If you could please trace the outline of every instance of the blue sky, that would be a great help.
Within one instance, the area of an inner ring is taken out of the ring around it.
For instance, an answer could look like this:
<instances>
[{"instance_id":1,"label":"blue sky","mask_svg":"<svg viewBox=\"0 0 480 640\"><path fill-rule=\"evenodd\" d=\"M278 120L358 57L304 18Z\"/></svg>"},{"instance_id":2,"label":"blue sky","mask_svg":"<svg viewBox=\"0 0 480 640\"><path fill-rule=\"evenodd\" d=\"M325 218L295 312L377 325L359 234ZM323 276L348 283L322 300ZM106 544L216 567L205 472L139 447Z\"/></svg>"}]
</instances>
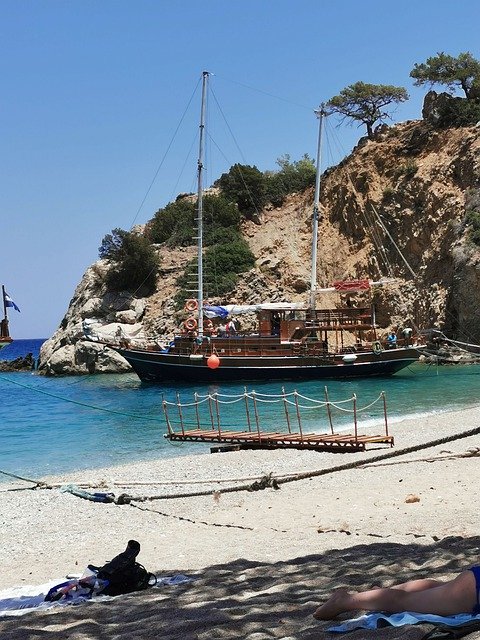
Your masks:
<instances>
[{"instance_id":1,"label":"blue sky","mask_svg":"<svg viewBox=\"0 0 480 640\"><path fill-rule=\"evenodd\" d=\"M17 338L50 337L61 322L76 287L87 267L97 259L101 239L115 227L129 229L134 221L143 223L179 192L194 190L200 91L194 92L203 69L212 72L206 182L213 181L235 161L256 165L261 169L275 169L278 156L288 153L294 161L306 153L315 156L317 125L312 109L357 80L406 87L412 99L397 108L393 121L419 118L425 89L413 87L409 74L414 64L441 50L454 55L467 50L480 59L479 37L480 5L474 0L427 0L387 3L374 0L329 2L321 0L129 0L0 0L0 214L1 218L0 281L21 309L21 314L10 312L11 332ZM326 162L335 162L351 149L364 130L345 125L331 126L332 136ZM163 163L163 159L184 113L183 121ZM160 164L158 175L146 198L147 191Z\"/></svg>"}]
</instances>

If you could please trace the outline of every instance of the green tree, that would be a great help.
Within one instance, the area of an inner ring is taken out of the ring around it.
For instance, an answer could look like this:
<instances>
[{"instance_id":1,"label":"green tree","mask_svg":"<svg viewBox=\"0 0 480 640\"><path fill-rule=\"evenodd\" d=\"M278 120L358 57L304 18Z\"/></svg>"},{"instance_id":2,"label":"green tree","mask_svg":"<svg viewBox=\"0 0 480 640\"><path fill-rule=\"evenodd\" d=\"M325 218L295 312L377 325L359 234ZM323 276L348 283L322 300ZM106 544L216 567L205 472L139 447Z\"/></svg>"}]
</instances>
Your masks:
<instances>
[{"instance_id":1,"label":"green tree","mask_svg":"<svg viewBox=\"0 0 480 640\"><path fill-rule=\"evenodd\" d=\"M159 264L158 256L146 237L140 234L117 228L105 236L99 249L99 256L111 263L106 278L106 284L111 290L118 291L126 290L131 292L141 290L147 295L154 291Z\"/></svg>"},{"instance_id":2,"label":"green tree","mask_svg":"<svg viewBox=\"0 0 480 640\"><path fill-rule=\"evenodd\" d=\"M195 244L197 209L197 203L195 198L188 198L182 197L164 207L156 212L153 218L147 225L147 236L152 243L166 243L170 246L187 246ZM203 199L204 244L208 245L216 242L217 235L224 229L239 229L241 218L237 206L222 196L206 194Z\"/></svg>"},{"instance_id":3,"label":"green tree","mask_svg":"<svg viewBox=\"0 0 480 640\"><path fill-rule=\"evenodd\" d=\"M166 242L171 246L186 246L191 245L193 241L196 212L196 202L192 199L181 197L156 212L152 220L148 223L146 233L149 239L153 243L162 243Z\"/></svg>"},{"instance_id":4,"label":"green tree","mask_svg":"<svg viewBox=\"0 0 480 640\"><path fill-rule=\"evenodd\" d=\"M290 156L287 154L277 159L277 164L280 168L279 171L266 174L266 200L276 206L281 206L288 194L295 192L301 192L315 184L315 176L316 172L313 160L306 153L299 161L290 162Z\"/></svg>"},{"instance_id":5,"label":"green tree","mask_svg":"<svg viewBox=\"0 0 480 640\"><path fill-rule=\"evenodd\" d=\"M239 274L246 272L255 264L255 257L246 242L237 231L236 237L232 237L229 233L219 238L219 242L207 248L204 255L203 265L204 271L204 297L218 297L229 293L234 290L238 282ZM177 280L177 285L181 288L175 297L177 308L182 308L187 298L192 294L187 291L196 280L198 263L196 257L188 263L184 272ZM222 234L229 230L223 229Z\"/></svg>"},{"instance_id":6,"label":"green tree","mask_svg":"<svg viewBox=\"0 0 480 640\"><path fill-rule=\"evenodd\" d=\"M425 84L432 86L436 84L444 85L451 89L461 88L464 92L467 99L480 99L480 61L476 60L469 52L460 53L456 58L443 52L439 52L436 56L429 57L425 63L415 64L410 76L415 79L414 84L417 86Z\"/></svg>"},{"instance_id":7,"label":"green tree","mask_svg":"<svg viewBox=\"0 0 480 640\"><path fill-rule=\"evenodd\" d=\"M373 126L377 121L381 122L389 117L389 113L383 109L389 105L401 103L407 100L409 96L405 88L388 85L380 85L370 84L359 81L354 84L347 87L341 91L339 95L332 97L327 104L331 111L339 113L346 117L359 121L366 125L368 137L373 139Z\"/></svg>"},{"instance_id":8,"label":"green tree","mask_svg":"<svg viewBox=\"0 0 480 640\"><path fill-rule=\"evenodd\" d=\"M242 165L237 163L231 167L229 171L225 173L216 181L215 186L220 187L222 193L228 200L236 203L240 212L246 216L249 217L260 212L266 202L266 180L265 176L256 166Z\"/></svg>"}]
</instances>

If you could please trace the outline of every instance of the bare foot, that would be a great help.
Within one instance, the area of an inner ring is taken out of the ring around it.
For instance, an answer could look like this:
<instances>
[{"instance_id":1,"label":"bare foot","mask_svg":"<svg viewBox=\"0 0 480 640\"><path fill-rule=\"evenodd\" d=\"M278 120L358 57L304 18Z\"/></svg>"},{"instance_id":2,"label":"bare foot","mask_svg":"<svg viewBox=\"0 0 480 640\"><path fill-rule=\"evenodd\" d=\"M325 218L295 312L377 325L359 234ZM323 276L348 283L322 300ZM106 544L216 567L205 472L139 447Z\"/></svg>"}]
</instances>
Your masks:
<instances>
[{"instance_id":1,"label":"bare foot","mask_svg":"<svg viewBox=\"0 0 480 640\"><path fill-rule=\"evenodd\" d=\"M313 615L314 618L321 620L327 620L335 618L338 615L349 609L345 607L349 594L348 589L341 588L336 590L328 600L328 601L317 608Z\"/></svg>"}]
</instances>

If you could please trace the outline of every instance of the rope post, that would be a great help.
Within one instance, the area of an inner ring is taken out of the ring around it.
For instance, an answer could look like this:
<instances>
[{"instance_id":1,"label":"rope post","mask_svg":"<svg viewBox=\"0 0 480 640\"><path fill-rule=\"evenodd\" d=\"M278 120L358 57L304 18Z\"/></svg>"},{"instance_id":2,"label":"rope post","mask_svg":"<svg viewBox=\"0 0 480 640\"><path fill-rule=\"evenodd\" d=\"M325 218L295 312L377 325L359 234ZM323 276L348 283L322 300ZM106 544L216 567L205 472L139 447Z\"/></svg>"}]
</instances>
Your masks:
<instances>
[{"instance_id":1,"label":"rope post","mask_svg":"<svg viewBox=\"0 0 480 640\"><path fill-rule=\"evenodd\" d=\"M197 429L200 430L199 408L198 401L198 393L196 392L194 393L195 403L195 408L197 425Z\"/></svg>"},{"instance_id":2,"label":"rope post","mask_svg":"<svg viewBox=\"0 0 480 640\"><path fill-rule=\"evenodd\" d=\"M248 431L251 432L252 430L251 424L249 407L248 400L248 393L246 387L244 387L245 408L246 412L247 423L248 427Z\"/></svg>"},{"instance_id":3,"label":"rope post","mask_svg":"<svg viewBox=\"0 0 480 640\"><path fill-rule=\"evenodd\" d=\"M215 393L215 402L216 414L218 430L218 435L220 439L221 437L221 432L220 415L219 410L218 393Z\"/></svg>"},{"instance_id":4,"label":"rope post","mask_svg":"<svg viewBox=\"0 0 480 640\"><path fill-rule=\"evenodd\" d=\"M210 417L211 425L212 430L215 430L213 413L212 406L212 397L209 393L208 397L208 401Z\"/></svg>"},{"instance_id":5,"label":"rope post","mask_svg":"<svg viewBox=\"0 0 480 640\"><path fill-rule=\"evenodd\" d=\"M291 428L290 419L288 411L288 406L286 398L285 389L286 388L282 387L283 401L287 424L289 434L291 434Z\"/></svg>"},{"instance_id":6,"label":"rope post","mask_svg":"<svg viewBox=\"0 0 480 640\"><path fill-rule=\"evenodd\" d=\"M332 436L334 434L334 430L333 426L332 419L330 404L327 386L325 386L325 395L327 411L331 432Z\"/></svg>"},{"instance_id":7,"label":"rope post","mask_svg":"<svg viewBox=\"0 0 480 640\"><path fill-rule=\"evenodd\" d=\"M383 392L382 390L381 395L383 399L384 418L385 426L385 435L387 436L389 435L388 430L387 410L386 400L386 396L384 390Z\"/></svg>"},{"instance_id":8,"label":"rope post","mask_svg":"<svg viewBox=\"0 0 480 640\"><path fill-rule=\"evenodd\" d=\"M300 439L303 444L303 434L301 422L301 418L299 409L298 400L298 394L296 390L294 392L296 411L297 417L300 435Z\"/></svg>"},{"instance_id":9,"label":"rope post","mask_svg":"<svg viewBox=\"0 0 480 640\"><path fill-rule=\"evenodd\" d=\"M167 404L164 398L162 402L163 409L167 426L167 429L170 435L174 433L173 427L172 429L168 415Z\"/></svg>"},{"instance_id":10,"label":"rope post","mask_svg":"<svg viewBox=\"0 0 480 640\"><path fill-rule=\"evenodd\" d=\"M179 415L180 423L181 427L182 435L185 435L185 431L184 427L183 416L181 408L181 404L178 392L176 393L177 403L177 407Z\"/></svg>"},{"instance_id":11,"label":"rope post","mask_svg":"<svg viewBox=\"0 0 480 640\"><path fill-rule=\"evenodd\" d=\"M258 436L258 440L260 444L261 441L261 434L260 430L258 414L256 396L254 389L251 394L252 396L253 401L255 418Z\"/></svg>"},{"instance_id":12,"label":"rope post","mask_svg":"<svg viewBox=\"0 0 480 640\"><path fill-rule=\"evenodd\" d=\"M357 401L356 394L353 394L353 399L352 397L353 403L353 407L354 423L355 439L356 444L357 442L358 436L358 432L357 411Z\"/></svg>"}]
</instances>

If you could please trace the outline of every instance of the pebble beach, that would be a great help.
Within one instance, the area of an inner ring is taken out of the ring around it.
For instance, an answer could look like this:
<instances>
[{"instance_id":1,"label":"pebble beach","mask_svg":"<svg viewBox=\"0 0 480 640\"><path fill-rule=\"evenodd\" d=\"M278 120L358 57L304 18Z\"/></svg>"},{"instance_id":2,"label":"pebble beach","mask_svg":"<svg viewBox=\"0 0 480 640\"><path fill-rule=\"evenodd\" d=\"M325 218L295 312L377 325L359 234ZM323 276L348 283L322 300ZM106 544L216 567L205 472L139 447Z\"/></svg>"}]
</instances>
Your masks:
<instances>
[{"instance_id":1,"label":"pebble beach","mask_svg":"<svg viewBox=\"0 0 480 640\"><path fill-rule=\"evenodd\" d=\"M31 612L19 618L0 617L0 638L36 638L43 628L50 638L217 638L312 638L333 637L324 630L330 625L313 620L312 611L336 587L364 588L375 584L390 584L426 574L447 578L477 561L479 542L476 485L480 436L473 435L431 447L427 443L478 428L480 424L480 406L395 424L389 430L395 438L395 448L369 445L367 452L338 454L303 451L234 451L160 460L44 478L47 488L13 480L0 486L0 518L2 525L0 588L2 598L27 585L38 585L73 574L81 574L88 563L102 564L122 551L131 537L141 542L140 563L158 576L187 575L193 580L185 585L156 587L145 592L43 612ZM134 498L127 504L90 502L60 489L67 484ZM397 630L355 632L355 637L421 637L418 626ZM233 491L266 477L289 480L275 489ZM370 463L371 459L416 445L426 445L418 451ZM359 465L345 471L335 468L353 461ZM294 481L295 474L310 474L309 478Z\"/></svg>"}]
</instances>

